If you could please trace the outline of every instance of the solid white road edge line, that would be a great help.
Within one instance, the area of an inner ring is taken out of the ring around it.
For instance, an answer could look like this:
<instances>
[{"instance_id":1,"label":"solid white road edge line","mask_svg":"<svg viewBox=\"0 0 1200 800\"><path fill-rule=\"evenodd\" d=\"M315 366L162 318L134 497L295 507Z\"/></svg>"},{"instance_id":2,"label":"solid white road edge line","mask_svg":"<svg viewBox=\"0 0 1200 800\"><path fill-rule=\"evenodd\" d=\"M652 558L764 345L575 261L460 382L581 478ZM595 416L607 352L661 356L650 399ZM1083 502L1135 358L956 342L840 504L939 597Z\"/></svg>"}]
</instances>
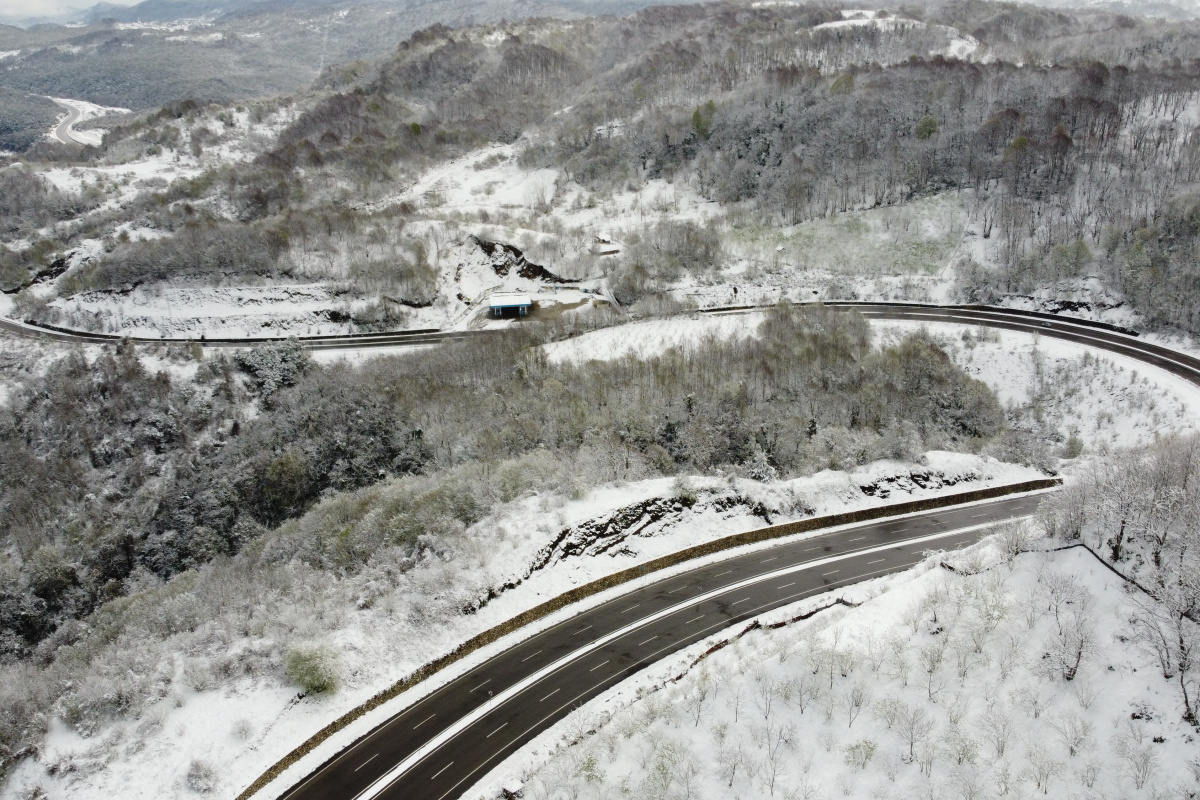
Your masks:
<instances>
[{"instance_id":1,"label":"solid white road edge line","mask_svg":"<svg viewBox=\"0 0 1200 800\"><path fill-rule=\"evenodd\" d=\"M695 605L731 592L777 578L838 562L846 559L893 549L898 545L917 545L997 525L1001 520L968 526L925 536L787 567L713 590L652 614L589 643L515 684L446 728L357 795L353 800L372 800L430 754L474 723L539 681L562 668L628 633ZM1030 518L1031 514L1006 520Z\"/></svg>"},{"instance_id":2,"label":"solid white road edge line","mask_svg":"<svg viewBox=\"0 0 1200 800\"><path fill-rule=\"evenodd\" d=\"M736 548L693 560L656 572L563 608L543 621L535 622L509 635L522 637L508 645L494 643L499 649L482 648L477 655L478 660L456 674L453 667L413 686L398 698L375 710L380 716L374 719L369 715L363 717L368 727L360 733L351 728L345 744L335 745L331 756L325 756L318 750L299 760L268 785L281 787L272 793L268 788L263 796L278 798L287 793L297 791L327 770L353 755L360 748L370 743L374 734L391 720L409 713L430 698L433 693L457 681L463 681L505 649L573 622L578 615L622 600L628 594L678 577L692 570L703 569L721 562L795 543L834 535L868 525L904 521L942 512L957 512L965 509L1052 493L1055 489L1035 489L994 498L964 502L938 509L903 513L867 522L844 523ZM288 783L291 774L300 773L295 783ZM908 528L894 528L891 533L905 532ZM310 756L317 762L316 767L308 766ZM539 650L521 661L526 661L543 651ZM392 702L400 702L400 708L389 707ZM605 594L622 590L606 599Z\"/></svg>"}]
</instances>

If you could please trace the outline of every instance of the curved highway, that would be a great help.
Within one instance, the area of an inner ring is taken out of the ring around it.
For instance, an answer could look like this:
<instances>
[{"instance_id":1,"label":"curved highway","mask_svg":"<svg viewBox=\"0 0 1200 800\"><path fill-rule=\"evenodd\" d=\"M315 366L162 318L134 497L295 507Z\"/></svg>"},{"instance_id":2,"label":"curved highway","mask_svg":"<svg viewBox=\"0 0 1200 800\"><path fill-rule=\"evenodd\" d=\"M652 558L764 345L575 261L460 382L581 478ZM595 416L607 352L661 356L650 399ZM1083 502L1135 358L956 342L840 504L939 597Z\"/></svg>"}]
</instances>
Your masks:
<instances>
[{"instance_id":1,"label":"curved highway","mask_svg":"<svg viewBox=\"0 0 1200 800\"><path fill-rule=\"evenodd\" d=\"M80 109L67 103L51 98L52 101L68 112L67 117L55 127L52 136L61 142L68 145L83 144L73 137L73 127L79 120L82 114Z\"/></svg>"},{"instance_id":2,"label":"curved highway","mask_svg":"<svg viewBox=\"0 0 1200 800\"><path fill-rule=\"evenodd\" d=\"M922 560L928 550L951 549L976 542L985 527L1034 513L1044 491L844 527L833 532L754 551L664 579L587 610L508 649L413 704L333 758L283 795L288 800L369 800L373 798L439 800L454 799L521 746L580 706L653 662L769 610L886 573L907 569Z\"/></svg>"},{"instance_id":3,"label":"curved highway","mask_svg":"<svg viewBox=\"0 0 1200 800\"><path fill-rule=\"evenodd\" d=\"M1138 338L1113 326L1055 315L982 306L947 306L901 303L861 302L825 302L829 308L858 311L868 318L908 321L945 322L983 326L1033 333L1062 339L1132 357L1200 385L1200 359ZM418 330L340 335L295 337L310 350L342 350L425 345L478 336L497 335L490 331L469 332L424 329ZM0 318L0 329L22 335L67 342L88 343L111 343L125 338L117 335L76 331ZM129 337L135 343L158 344L164 343L197 344L207 347L244 347L262 343L286 341L287 337L218 338L206 339L168 339ZM761 310L766 307L743 306L734 308L712 309L701 313L741 313Z\"/></svg>"},{"instance_id":4,"label":"curved highway","mask_svg":"<svg viewBox=\"0 0 1200 800\"><path fill-rule=\"evenodd\" d=\"M906 569L921 560L926 550L958 547L977 541L984 527L1034 513L1041 494L1031 494L877 521L735 557L662 580L585 611L508 649L401 711L284 793L288 800L371 800L375 798L453 800L515 750L575 709L651 663L764 611L885 573ZM1200 385L1200 359L1146 342L1110 326L1051 315L983 307L847 302L825 304L836 309L854 309L872 319L961 323L1041 334L1128 356ZM350 349L430 344L490 333L425 331L300 338L311 349ZM117 340L116 336L55 330L0 318L0 328L63 341L100 342ZM276 339L200 341L204 346L242 346ZM711 313L740 313L754 308L713 309Z\"/></svg>"}]
</instances>

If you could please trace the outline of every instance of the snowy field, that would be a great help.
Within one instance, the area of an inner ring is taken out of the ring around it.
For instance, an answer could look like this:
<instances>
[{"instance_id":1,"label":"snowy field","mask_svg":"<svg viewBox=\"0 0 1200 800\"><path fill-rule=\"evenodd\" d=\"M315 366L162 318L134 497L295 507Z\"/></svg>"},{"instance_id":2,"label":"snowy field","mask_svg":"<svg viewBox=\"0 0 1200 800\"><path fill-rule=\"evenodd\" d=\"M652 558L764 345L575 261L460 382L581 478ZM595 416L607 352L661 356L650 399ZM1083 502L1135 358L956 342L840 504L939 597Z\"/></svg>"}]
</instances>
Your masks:
<instances>
[{"instance_id":1,"label":"snowy field","mask_svg":"<svg viewBox=\"0 0 1200 800\"><path fill-rule=\"evenodd\" d=\"M1122 355L1089 348L1049 336L944 323L871 322L882 342L899 339L923 329L939 340L963 370L991 386L1006 407L1026 409L1046 429L1064 434L1078 433L1089 450L1105 452L1111 449L1143 445L1161 436L1200 430L1200 387L1160 369Z\"/></svg>"},{"instance_id":2,"label":"snowy field","mask_svg":"<svg viewBox=\"0 0 1200 800\"><path fill-rule=\"evenodd\" d=\"M692 317L677 317L633 323L607 328L570 339L545 345L544 349L551 364L569 361L580 363L592 360L615 360L626 357L645 359L659 355L672 348L687 349L698 345L707 338L722 340L733 340L757 337L757 329L766 312L731 315L699 315Z\"/></svg>"},{"instance_id":3,"label":"snowy field","mask_svg":"<svg viewBox=\"0 0 1200 800\"><path fill-rule=\"evenodd\" d=\"M1058 798L1157 798L1193 796L1200 771L1200 744L1182 716L1177 684L1164 678L1153 655L1132 640L1131 622L1149 601L1082 548L1011 556L1002 537L993 537L970 550L930 559L913 570L803 601L760 617L761 630L742 626L712 637L623 683L523 748L465 795L488 800L519 790L526 800L588 800L613 797L678 798L967 798L1048 796ZM855 606L827 608L804 622L795 619L827 605L837 597Z\"/></svg>"}]
</instances>

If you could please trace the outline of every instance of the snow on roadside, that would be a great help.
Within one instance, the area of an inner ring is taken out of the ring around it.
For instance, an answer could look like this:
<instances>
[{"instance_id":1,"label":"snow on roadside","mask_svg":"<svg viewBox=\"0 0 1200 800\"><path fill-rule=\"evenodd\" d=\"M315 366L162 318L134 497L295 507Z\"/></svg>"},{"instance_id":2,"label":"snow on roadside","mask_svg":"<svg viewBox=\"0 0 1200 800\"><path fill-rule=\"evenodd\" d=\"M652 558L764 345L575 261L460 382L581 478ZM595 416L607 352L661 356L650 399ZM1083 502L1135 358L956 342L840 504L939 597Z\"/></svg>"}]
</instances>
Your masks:
<instances>
[{"instance_id":1,"label":"snow on roadside","mask_svg":"<svg viewBox=\"0 0 1200 800\"><path fill-rule=\"evenodd\" d=\"M1036 471L967 454L931 453L921 466L881 462L850 472L824 472L809 478L765 484L742 480L692 479L698 501L693 508L666 502L661 516L603 553L557 557L525 578L538 556L565 528L586 529L586 523L676 492L673 479L658 479L602 487L577 500L539 495L512 502L466 533L471 549L448 559L428 558L402 577L397 588L365 605L350 596L351 588L328 587L325 600L311 599L320 612L322 636L342 654L344 688L333 697L300 699L294 688L267 674L234 673L224 679L206 653L219 652L226 661L240 652L265 652L282 645L251 631L218 633L209 626L155 646L142 656L143 667L165 675L164 695L137 719L109 721L88 737L56 724L38 756L20 762L5 790L14 796L40 786L52 796L78 798L155 798L188 796L183 776L193 758L222 765L219 793L232 795L310 734L421 665L474 635L570 588L683 547L762 526L761 508L776 509L770 520L882 505L888 492L891 502L1033 478ZM454 597L524 577L521 583L468 616L461 614ZM290 774L301 775L349 741L352 731L302 761ZM732 504L712 502L721 497L742 498ZM281 785L261 796L276 797ZM450 599L439 604L433 594Z\"/></svg>"},{"instance_id":2,"label":"snow on roadside","mask_svg":"<svg viewBox=\"0 0 1200 800\"><path fill-rule=\"evenodd\" d=\"M518 790L531 800L604 797L616 794L721 797L875 797L1043 795L1058 797L1188 797L1193 791L1200 746L1182 715L1176 682L1164 678L1152 655L1131 638L1130 619L1139 612L1123 582L1083 549L1025 553L1009 561L991 539L946 559L960 571L942 570L936 557L911 570L796 603L760 616L761 625L785 623L841 597L858 606L825 610L808 619L736 637L748 624L720 633L651 667L579 709L485 775L464 797L487 800ZM1064 630L1086 629L1096 648L1088 648L1073 680L1063 680ZM704 658L705 652L724 639L729 645ZM904 723L913 708L921 725ZM1050 591L1067 600L1054 606Z\"/></svg>"},{"instance_id":3,"label":"snow on roadside","mask_svg":"<svg viewBox=\"0 0 1200 800\"><path fill-rule=\"evenodd\" d=\"M126 114L131 113L130 109L115 107L106 107L85 101L73 99L49 97L53 102L79 112L80 116L68 129L68 135L74 140L82 144L96 146L100 145L103 137L103 132L94 130L78 130L78 126L88 121L111 114ZM53 139L61 119L48 132L47 137Z\"/></svg>"},{"instance_id":4,"label":"snow on roadside","mask_svg":"<svg viewBox=\"0 0 1200 800\"><path fill-rule=\"evenodd\" d=\"M1038 413L1064 435L1076 430L1090 450L1142 445L1164 435L1200 430L1200 387L1159 368L1122 355L1049 336L949 323L928 323L872 320L882 344L924 329L940 341L962 370L988 384L1006 406L1035 406Z\"/></svg>"},{"instance_id":5,"label":"snow on roadside","mask_svg":"<svg viewBox=\"0 0 1200 800\"><path fill-rule=\"evenodd\" d=\"M587 333L571 339L547 344L543 348L550 363L573 361L579 363L591 360L615 360L629 356L645 359L659 355L671 348L686 348L708 338L731 340L757 337L757 329L766 312L735 315L702 315L636 322Z\"/></svg>"}]
</instances>

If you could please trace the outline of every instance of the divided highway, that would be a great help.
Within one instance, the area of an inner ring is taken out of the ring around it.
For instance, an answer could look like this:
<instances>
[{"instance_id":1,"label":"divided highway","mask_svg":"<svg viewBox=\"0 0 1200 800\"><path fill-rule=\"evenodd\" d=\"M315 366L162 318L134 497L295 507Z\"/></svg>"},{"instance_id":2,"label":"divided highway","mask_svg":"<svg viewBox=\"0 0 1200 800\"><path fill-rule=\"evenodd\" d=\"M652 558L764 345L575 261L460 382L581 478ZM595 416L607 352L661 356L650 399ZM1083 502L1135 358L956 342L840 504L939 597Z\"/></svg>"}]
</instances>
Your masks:
<instances>
[{"instance_id":1,"label":"divided highway","mask_svg":"<svg viewBox=\"0 0 1200 800\"><path fill-rule=\"evenodd\" d=\"M867 523L749 553L662 580L585 611L506 650L405 709L282 795L289 800L367 800L371 798L441 800L456 798L510 754L570 712L655 661L771 609L873 577L912 567L930 549L952 549L976 542L984 527L1033 514L1044 492L1038 492Z\"/></svg>"}]
</instances>

